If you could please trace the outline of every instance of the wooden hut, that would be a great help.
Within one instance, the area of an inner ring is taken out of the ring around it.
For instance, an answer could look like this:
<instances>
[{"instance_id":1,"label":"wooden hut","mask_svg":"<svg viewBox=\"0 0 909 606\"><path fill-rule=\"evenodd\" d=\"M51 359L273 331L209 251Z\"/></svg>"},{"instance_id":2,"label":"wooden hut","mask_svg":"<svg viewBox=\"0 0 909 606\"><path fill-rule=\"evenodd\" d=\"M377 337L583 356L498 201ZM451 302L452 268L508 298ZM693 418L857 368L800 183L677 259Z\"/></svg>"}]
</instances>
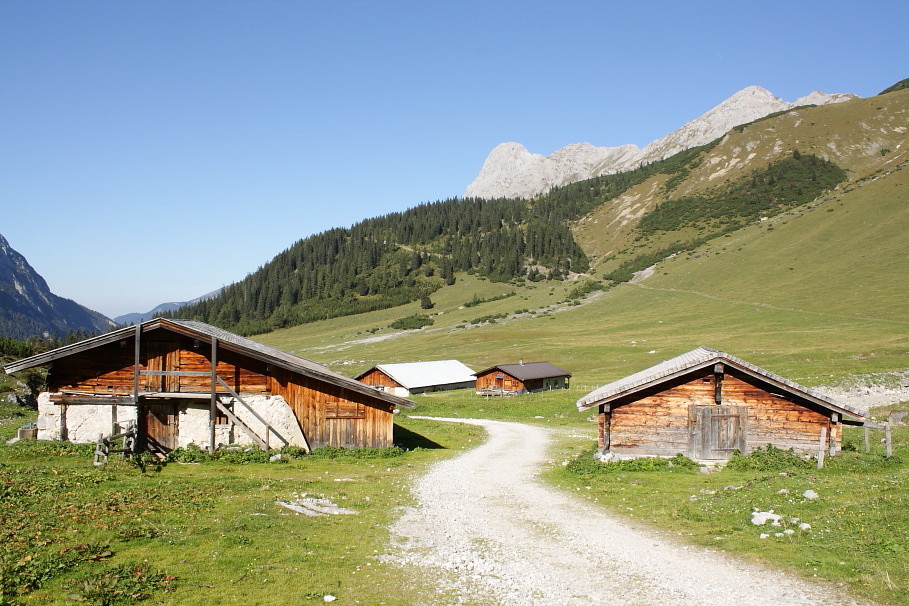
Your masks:
<instances>
[{"instance_id":1,"label":"wooden hut","mask_svg":"<svg viewBox=\"0 0 909 606\"><path fill-rule=\"evenodd\" d=\"M475 373L476 381L476 391L478 395L514 395L554 389L567 389L571 375L566 371L548 362L525 363L521 362L517 364L497 365Z\"/></svg>"},{"instance_id":2,"label":"wooden hut","mask_svg":"<svg viewBox=\"0 0 909 606\"><path fill-rule=\"evenodd\" d=\"M456 359L436 361L383 364L375 366L354 378L363 383L402 397L429 392L459 389L472 387L475 383L474 371Z\"/></svg>"},{"instance_id":3,"label":"wooden hut","mask_svg":"<svg viewBox=\"0 0 909 606\"><path fill-rule=\"evenodd\" d=\"M729 459L736 450L745 454L767 445L817 454L820 447L832 454L840 450L842 422L860 423L864 420L860 413L824 394L797 384L721 351L701 347L594 390L577 401L578 410L597 409L599 453L620 458L643 456L673 456L680 453L693 459L706 461Z\"/></svg>"},{"instance_id":4,"label":"wooden hut","mask_svg":"<svg viewBox=\"0 0 909 606\"><path fill-rule=\"evenodd\" d=\"M38 439L57 439L93 443L100 435L116 434L132 423L137 429L140 444L153 451L166 451L192 443L211 450L222 444L254 444L266 449L291 444L310 449L326 445L345 447L384 447L392 445L393 413L396 407L412 407L410 401L376 390L312 362L200 322L159 318L4 365L6 373L49 364L48 391L39 395Z\"/></svg>"}]
</instances>

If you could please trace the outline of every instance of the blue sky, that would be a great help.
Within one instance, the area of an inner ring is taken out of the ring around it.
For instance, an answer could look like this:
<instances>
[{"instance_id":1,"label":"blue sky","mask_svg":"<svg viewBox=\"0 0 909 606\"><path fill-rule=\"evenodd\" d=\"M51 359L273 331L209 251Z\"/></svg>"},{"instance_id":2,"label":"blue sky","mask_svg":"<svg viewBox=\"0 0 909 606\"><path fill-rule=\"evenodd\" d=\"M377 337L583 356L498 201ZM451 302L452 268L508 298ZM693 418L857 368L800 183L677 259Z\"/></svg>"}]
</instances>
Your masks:
<instances>
[{"instance_id":1,"label":"blue sky","mask_svg":"<svg viewBox=\"0 0 909 606\"><path fill-rule=\"evenodd\" d=\"M171 0L151 1L0 1L0 233L45 277L54 292L111 316L146 310L161 302L189 299L240 279L304 236L426 202L461 195L495 144L516 140L534 153L549 154L564 145L584 141L600 146L647 143L680 127L746 86L757 84L789 102L814 90L871 96L906 76L909 45L904 29L909 10L905 1L673 2L397 1L261 2Z\"/></svg>"}]
</instances>

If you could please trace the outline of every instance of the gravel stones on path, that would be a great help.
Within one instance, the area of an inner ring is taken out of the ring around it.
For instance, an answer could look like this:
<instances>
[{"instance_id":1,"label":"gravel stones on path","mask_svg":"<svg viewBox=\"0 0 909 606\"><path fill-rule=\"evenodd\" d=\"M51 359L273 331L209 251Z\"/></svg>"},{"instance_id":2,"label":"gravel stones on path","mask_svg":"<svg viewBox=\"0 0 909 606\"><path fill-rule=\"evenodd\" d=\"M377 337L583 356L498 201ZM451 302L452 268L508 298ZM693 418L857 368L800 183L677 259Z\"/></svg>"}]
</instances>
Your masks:
<instances>
[{"instance_id":1,"label":"gravel stones on path","mask_svg":"<svg viewBox=\"0 0 909 606\"><path fill-rule=\"evenodd\" d=\"M394 546L385 558L437 584L438 593L425 599L425 604L579 605L754 606L861 604L834 588L741 562L723 553L681 543L656 531L634 527L571 495L547 485L536 478L550 441L548 429L520 424L485 420L443 419L483 426L490 436L484 444L457 457L435 464L413 489L417 504L407 508L392 528Z\"/></svg>"}]
</instances>

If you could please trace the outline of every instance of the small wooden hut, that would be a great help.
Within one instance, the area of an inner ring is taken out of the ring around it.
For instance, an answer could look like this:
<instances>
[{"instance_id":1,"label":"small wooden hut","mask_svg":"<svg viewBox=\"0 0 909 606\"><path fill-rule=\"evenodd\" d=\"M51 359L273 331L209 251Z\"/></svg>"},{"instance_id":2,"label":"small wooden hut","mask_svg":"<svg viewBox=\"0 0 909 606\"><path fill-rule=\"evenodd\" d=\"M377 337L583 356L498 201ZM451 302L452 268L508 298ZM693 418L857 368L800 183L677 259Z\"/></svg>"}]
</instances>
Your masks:
<instances>
[{"instance_id":1,"label":"small wooden hut","mask_svg":"<svg viewBox=\"0 0 909 606\"><path fill-rule=\"evenodd\" d=\"M767 445L817 454L821 448L832 455L840 449L842 422L861 424L864 419L860 413L826 395L788 380L721 351L701 347L594 390L577 401L579 411L597 409L599 453L620 458L644 456L673 456L680 453L693 459L707 461L729 459L736 450L745 454Z\"/></svg>"},{"instance_id":2,"label":"small wooden hut","mask_svg":"<svg viewBox=\"0 0 909 606\"><path fill-rule=\"evenodd\" d=\"M474 371L456 359L420 362L382 364L375 366L354 378L363 383L402 397L423 393L468 388L475 385Z\"/></svg>"},{"instance_id":3,"label":"small wooden hut","mask_svg":"<svg viewBox=\"0 0 909 606\"><path fill-rule=\"evenodd\" d=\"M163 452L192 443L211 450L227 444L255 444L265 449L291 444L309 449L327 445L343 447L384 447L392 445L393 413L396 407L411 407L413 403L391 394L380 392L317 364L201 322L158 318L5 365L6 373L49 364L48 390L39 396L38 438L90 443L105 435L118 434L130 423L137 428L139 443L149 450Z\"/></svg>"},{"instance_id":4,"label":"small wooden hut","mask_svg":"<svg viewBox=\"0 0 909 606\"><path fill-rule=\"evenodd\" d=\"M521 362L516 364L497 365L475 373L476 381L476 391L478 395L514 395L556 389L568 389L570 373L548 362L541 362L527 363Z\"/></svg>"}]
</instances>

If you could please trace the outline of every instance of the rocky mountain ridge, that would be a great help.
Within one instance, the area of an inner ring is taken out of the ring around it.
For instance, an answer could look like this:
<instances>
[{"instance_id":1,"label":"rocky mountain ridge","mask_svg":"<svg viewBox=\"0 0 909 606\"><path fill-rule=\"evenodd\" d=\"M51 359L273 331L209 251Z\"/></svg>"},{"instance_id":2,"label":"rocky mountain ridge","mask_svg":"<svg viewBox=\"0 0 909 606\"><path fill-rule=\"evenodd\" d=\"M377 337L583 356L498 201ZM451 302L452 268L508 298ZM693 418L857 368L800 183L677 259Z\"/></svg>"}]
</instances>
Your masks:
<instances>
[{"instance_id":1,"label":"rocky mountain ridge","mask_svg":"<svg viewBox=\"0 0 909 606\"><path fill-rule=\"evenodd\" d=\"M842 102L857 98L850 94L831 94L815 91L790 103L778 98L759 86L749 86L733 95L715 107L673 132L646 145L643 149L631 144L614 147L597 147L587 143L570 144L547 156L531 153L521 144L512 142L502 143L491 151L478 175L465 191L464 196L489 199L501 197L516 198L529 198L563 185L598 176L620 172L670 156L680 151L708 143L723 135L734 127L765 117L773 113L808 105L823 105Z\"/></svg>"},{"instance_id":2,"label":"rocky mountain ridge","mask_svg":"<svg viewBox=\"0 0 909 606\"><path fill-rule=\"evenodd\" d=\"M78 331L104 333L115 325L110 319L75 302L52 293L43 277L32 268L25 257L12 248L4 237L0 234L0 334L7 337L22 340L35 335L46 337L64 337L68 333Z\"/></svg>"},{"instance_id":3,"label":"rocky mountain ridge","mask_svg":"<svg viewBox=\"0 0 909 606\"><path fill-rule=\"evenodd\" d=\"M178 308L211 298L220 293L222 289L220 288L216 290L188 301L178 302L167 302L159 304L150 310L143 313L137 312L121 315L114 318L114 322L118 324L135 324L157 317L166 312L174 311Z\"/></svg>"}]
</instances>

